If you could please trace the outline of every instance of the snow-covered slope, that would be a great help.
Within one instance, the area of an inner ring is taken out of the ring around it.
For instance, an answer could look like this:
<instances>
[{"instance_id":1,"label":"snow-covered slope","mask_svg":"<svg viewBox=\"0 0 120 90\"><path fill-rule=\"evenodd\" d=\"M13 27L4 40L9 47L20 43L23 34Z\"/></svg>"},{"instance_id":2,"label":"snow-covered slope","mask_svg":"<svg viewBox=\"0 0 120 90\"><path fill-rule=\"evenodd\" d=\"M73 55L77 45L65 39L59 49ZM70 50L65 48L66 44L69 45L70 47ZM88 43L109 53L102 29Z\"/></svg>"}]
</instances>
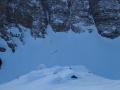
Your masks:
<instances>
[{"instance_id":1,"label":"snow-covered slope","mask_svg":"<svg viewBox=\"0 0 120 90\"><path fill-rule=\"evenodd\" d=\"M83 66L73 66L65 67L55 66L57 67L47 68L41 68L38 70L32 72L17 79L6 84L0 85L0 90L119 90L120 88L120 81L110 80L100 77L95 75L89 71Z\"/></svg>"},{"instance_id":2,"label":"snow-covered slope","mask_svg":"<svg viewBox=\"0 0 120 90\"><path fill-rule=\"evenodd\" d=\"M12 53L11 50L7 49L8 51L0 54L0 58L1 56L3 60L3 66L1 71L0 69L0 83L6 82L22 75L31 71L36 68L39 64L44 64L48 66L59 65L80 65L80 64L84 65L97 74L101 75L105 77L109 77L113 79L116 78L118 79L120 75L119 71L120 49L119 51L120 42L120 38L118 38L114 40L112 40L100 37L97 33L95 29L94 28L94 32L90 34L91 33L76 34L72 32L64 33L55 33L50 29L52 28L48 27L48 34L45 39L43 39L37 38L35 41L35 39L31 37L29 33L25 32L25 44L23 45L18 44L20 45L17 48L15 53ZM85 28L89 28L87 27L82 27Z\"/></svg>"}]
</instances>

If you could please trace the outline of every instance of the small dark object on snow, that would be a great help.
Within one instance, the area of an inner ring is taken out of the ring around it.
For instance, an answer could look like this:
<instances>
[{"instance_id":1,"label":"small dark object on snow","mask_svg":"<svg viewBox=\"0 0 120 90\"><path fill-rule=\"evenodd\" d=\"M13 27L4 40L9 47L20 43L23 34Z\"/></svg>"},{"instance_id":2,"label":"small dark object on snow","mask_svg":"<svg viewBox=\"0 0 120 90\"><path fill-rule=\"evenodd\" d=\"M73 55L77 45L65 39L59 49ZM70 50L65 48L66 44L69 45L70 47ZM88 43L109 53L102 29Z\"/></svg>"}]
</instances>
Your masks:
<instances>
[{"instance_id":1,"label":"small dark object on snow","mask_svg":"<svg viewBox=\"0 0 120 90\"><path fill-rule=\"evenodd\" d=\"M77 79L79 78L75 75L72 75L71 78L73 79Z\"/></svg>"},{"instance_id":2,"label":"small dark object on snow","mask_svg":"<svg viewBox=\"0 0 120 90\"><path fill-rule=\"evenodd\" d=\"M5 48L1 47L0 48L0 52L5 52L7 50Z\"/></svg>"},{"instance_id":3,"label":"small dark object on snow","mask_svg":"<svg viewBox=\"0 0 120 90\"><path fill-rule=\"evenodd\" d=\"M2 60L0 58L0 70L2 65Z\"/></svg>"}]
</instances>

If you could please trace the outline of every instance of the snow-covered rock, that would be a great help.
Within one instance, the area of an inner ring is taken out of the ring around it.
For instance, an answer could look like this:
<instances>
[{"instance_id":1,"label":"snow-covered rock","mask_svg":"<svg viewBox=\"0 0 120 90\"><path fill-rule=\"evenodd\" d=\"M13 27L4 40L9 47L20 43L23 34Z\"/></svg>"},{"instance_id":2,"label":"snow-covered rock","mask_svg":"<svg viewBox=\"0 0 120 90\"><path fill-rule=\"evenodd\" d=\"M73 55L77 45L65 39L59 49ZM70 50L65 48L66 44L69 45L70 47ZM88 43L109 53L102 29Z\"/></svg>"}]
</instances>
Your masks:
<instances>
[{"instance_id":1,"label":"snow-covered rock","mask_svg":"<svg viewBox=\"0 0 120 90\"><path fill-rule=\"evenodd\" d=\"M98 30L98 32L101 36L113 39L119 36L120 36L120 5L119 0L89 0L91 1L92 13L93 16L96 24L96 26Z\"/></svg>"},{"instance_id":2,"label":"snow-covered rock","mask_svg":"<svg viewBox=\"0 0 120 90\"><path fill-rule=\"evenodd\" d=\"M120 29L119 31L120 25L120 7L119 0L72 0L23 0L3 0L5 1L0 1L0 38L1 38L6 41L7 45L11 48L14 53L17 46L13 39L18 38L23 41L23 33L22 29L20 29L19 25L29 28L30 31L32 36L36 38L40 37L44 38L47 32L46 30L48 24L52 26L53 29L52 30L56 32L65 32L71 30L74 32L78 33L88 31L94 31L92 30L94 29L90 28L83 29L83 26L87 27L91 27L92 25L96 25L97 31L98 29L99 34L105 37L111 38L115 38L119 36L120 34ZM9 32L9 29L13 26L17 28L18 28L11 32ZM15 35L14 34L16 31L20 33L21 36L18 37ZM107 7L106 5L107 3Z\"/></svg>"}]
</instances>

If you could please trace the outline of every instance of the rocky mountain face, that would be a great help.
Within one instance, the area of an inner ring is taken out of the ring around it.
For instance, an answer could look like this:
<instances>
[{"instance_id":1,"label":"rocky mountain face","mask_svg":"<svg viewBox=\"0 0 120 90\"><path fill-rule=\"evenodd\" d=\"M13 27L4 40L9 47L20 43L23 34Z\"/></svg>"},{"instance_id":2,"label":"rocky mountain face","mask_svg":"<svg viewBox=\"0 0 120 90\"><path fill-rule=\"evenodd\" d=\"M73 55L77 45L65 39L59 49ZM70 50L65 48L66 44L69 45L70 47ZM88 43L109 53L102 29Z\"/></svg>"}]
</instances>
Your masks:
<instances>
[{"instance_id":1,"label":"rocky mountain face","mask_svg":"<svg viewBox=\"0 0 120 90\"><path fill-rule=\"evenodd\" d=\"M87 29L82 28L82 26L88 27L92 25L95 25L100 35L112 39L117 37L120 36L120 0L1 0L0 3L0 38L5 41L9 48L14 52L17 45L14 40L16 37L19 41L24 42L24 31L21 27L23 26L27 28L29 28L30 31L32 36L36 38L40 38L38 37L44 38L46 34L46 29L48 25L52 25L51 26L55 32L66 32L70 30L71 30L76 33L78 33L86 31L86 30L90 32L93 30L89 29L91 28ZM0 52L5 52L6 50L5 48L0 46ZM16 29L9 29L13 27L17 27L18 28L17 32Z\"/></svg>"},{"instance_id":2,"label":"rocky mountain face","mask_svg":"<svg viewBox=\"0 0 120 90\"><path fill-rule=\"evenodd\" d=\"M91 12L94 18L95 23L98 30L98 33L103 36L106 37L113 39L119 36L120 36L120 0L90 0L91 10L92 8Z\"/></svg>"}]
</instances>

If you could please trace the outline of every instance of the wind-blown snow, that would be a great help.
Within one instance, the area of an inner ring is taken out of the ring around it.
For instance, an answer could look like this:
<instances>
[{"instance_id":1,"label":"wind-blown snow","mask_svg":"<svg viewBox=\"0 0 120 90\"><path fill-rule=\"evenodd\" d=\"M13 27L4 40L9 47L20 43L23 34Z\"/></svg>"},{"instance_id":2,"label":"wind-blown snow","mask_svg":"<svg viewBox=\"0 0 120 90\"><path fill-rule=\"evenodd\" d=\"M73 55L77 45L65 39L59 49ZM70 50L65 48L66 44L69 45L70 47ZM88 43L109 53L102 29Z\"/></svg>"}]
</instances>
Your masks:
<instances>
[{"instance_id":1,"label":"wind-blown snow","mask_svg":"<svg viewBox=\"0 0 120 90\"><path fill-rule=\"evenodd\" d=\"M120 88L120 81L118 80L119 81L105 79L101 77L97 76L90 72L85 67L81 66L75 66L65 67L55 66L57 67L47 68L46 68L34 71L17 79L6 84L0 85L0 90L119 90ZM72 78L72 77L74 75L78 78Z\"/></svg>"}]
</instances>

